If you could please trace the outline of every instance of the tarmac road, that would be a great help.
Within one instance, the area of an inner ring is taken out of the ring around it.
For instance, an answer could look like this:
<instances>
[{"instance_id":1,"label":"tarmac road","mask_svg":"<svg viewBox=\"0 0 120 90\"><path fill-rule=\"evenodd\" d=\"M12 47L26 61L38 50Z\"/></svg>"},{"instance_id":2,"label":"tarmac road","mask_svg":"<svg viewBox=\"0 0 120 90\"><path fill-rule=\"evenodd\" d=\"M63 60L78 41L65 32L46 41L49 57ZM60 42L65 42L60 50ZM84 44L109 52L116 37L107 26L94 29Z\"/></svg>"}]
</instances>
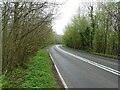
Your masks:
<instances>
[{"instance_id":1,"label":"tarmac road","mask_svg":"<svg viewBox=\"0 0 120 90\"><path fill-rule=\"evenodd\" d=\"M67 48L65 48L59 45L55 45L49 49L49 51L56 65L66 84L68 88L118 88L118 79L120 75L120 72L118 70L118 60L104 57L90 54L85 53L71 49Z\"/></svg>"}]
</instances>

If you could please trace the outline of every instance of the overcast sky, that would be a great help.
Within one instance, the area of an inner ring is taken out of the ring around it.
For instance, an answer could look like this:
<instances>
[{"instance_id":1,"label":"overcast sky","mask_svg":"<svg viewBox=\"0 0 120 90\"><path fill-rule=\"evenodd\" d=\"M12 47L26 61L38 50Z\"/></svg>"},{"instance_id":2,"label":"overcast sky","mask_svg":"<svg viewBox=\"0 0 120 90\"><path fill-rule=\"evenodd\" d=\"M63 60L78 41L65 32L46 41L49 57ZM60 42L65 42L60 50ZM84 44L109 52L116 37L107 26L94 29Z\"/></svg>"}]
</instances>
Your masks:
<instances>
[{"instance_id":1,"label":"overcast sky","mask_svg":"<svg viewBox=\"0 0 120 90\"><path fill-rule=\"evenodd\" d=\"M55 1L60 3L65 2L65 4L63 4L63 6L59 8L58 13L60 12L61 13L58 18L55 19L53 23L53 30L58 34L63 34L64 32L65 27L69 22L70 24L71 19L76 13L78 9L79 5L81 9L82 7L82 10L86 10L84 8L84 6L82 2L90 2L94 4L96 4L94 3L98 1L101 2L112 1L110 0L47 0L50 1ZM112 0L115 1L120 1L118 0Z\"/></svg>"},{"instance_id":2,"label":"overcast sky","mask_svg":"<svg viewBox=\"0 0 120 90\"><path fill-rule=\"evenodd\" d=\"M53 25L53 30L58 34L63 34L65 26L70 22L71 18L75 15L76 11L79 6L79 1L81 0L59 0L59 2L66 2L63 4L64 5L59 8L59 12L57 13L61 12L60 13L59 17L54 20Z\"/></svg>"},{"instance_id":3,"label":"overcast sky","mask_svg":"<svg viewBox=\"0 0 120 90\"><path fill-rule=\"evenodd\" d=\"M60 3L65 3L59 8L58 13L60 13L59 17L54 20L53 23L53 30L58 34L63 34L64 32L65 27L69 22L70 24L71 19L76 13L79 6L82 8L83 7L84 7L82 3L83 2L92 2L101 1L99 2L104 1L109 1L107 0L47 0L53 2L55 2L53 1ZM120 1L118 0L113 0L116 1ZM5 1L7 0L2 0ZM39 0L34 0L37 1ZM84 11L84 8L83 9Z\"/></svg>"},{"instance_id":4,"label":"overcast sky","mask_svg":"<svg viewBox=\"0 0 120 90\"><path fill-rule=\"evenodd\" d=\"M63 34L65 26L70 22L72 17L75 15L76 11L77 10L79 6L80 0L56 0L61 3L64 2L64 4L60 7L58 11L60 11L57 13L60 13L59 17L54 20L53 25L53 30L58 34Z\"/></svg>"},{"instance_id":5,"label":"overcast sky","mask_svg":"<svg viewBox=\"0 0 120 90\"><path fill-rule=\"evenodd\" d=\"M62 5L63 6L59 8L58 13L60 12L60 13L59 17L54 20L53 25L53 29L57 34L61 34L62 35L64 33L65 27L68 23L70 23L72 18L76 13L78 9L79 5L80 7L84 7L83 6L82 2L93 2L91 1L95 2L94 1L96 2L96 0L47 0L50 1L55 1L59 3L65 3Z\"/></svg>"}]
</instances>

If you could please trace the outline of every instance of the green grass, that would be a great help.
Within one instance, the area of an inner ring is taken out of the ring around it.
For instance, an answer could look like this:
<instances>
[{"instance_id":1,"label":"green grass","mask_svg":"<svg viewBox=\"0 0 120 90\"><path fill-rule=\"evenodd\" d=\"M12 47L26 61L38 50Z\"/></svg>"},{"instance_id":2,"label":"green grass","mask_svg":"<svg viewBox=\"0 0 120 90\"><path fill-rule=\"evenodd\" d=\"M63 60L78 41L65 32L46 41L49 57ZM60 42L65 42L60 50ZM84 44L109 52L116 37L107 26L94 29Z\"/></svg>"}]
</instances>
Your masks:
<instances>
[{"instance_id":1,"label":"green grass","mask_svg":"<svg viewBox=\"0 0 120 90\"><path fill-rule=\"evenodd\" d=\"M92 54L93 54L106 57L117 59L120 59L120 56L118 56L106 54L94 52L89 52Z\"/></svg>"},{"instance_id":2,"label":"green grass","mask_svg":"<svg viewBox=\"0 0 120 90\"><path fill-rule=\"evenodd\" d=\"M80 50L78 49L70 48L71 49L76 50L82 52L91 54L96 55L107 57L116 59L120 59L120 56L111 55L107 54L100 53L89 51ZM63 45L63 47L68 48L70 47L68 47L65 45Z\"/></svg>"},{"instance_id":3,"label":"green grass","mask_svg":"<svg viewBox=\"0 0 120 90\"><path fill-rule=\"evenodd\" d=\"M20 88L58 88L58 85L54 77L52 70L52 64L47 51L43 50L40 50L37 54L33 59L33 62L32 63L27 65L28 67L28 71L24 76L22 79L21 83Z\"/></svg>"},{"instance_id":4,"label":"green grass","mask_svg":"<svg viewBox=\"0 0 120 90\"><path fill-rule=\"evenodd\" d=\"M2 83L5 88L17 88L15 87L20 88L59 88L59 86L55 77L52 70L52 63L49 56L48 52L44 49L45 50L41 49L43 50L38 51L36 56L34 57L33 58L29 64L25 64L27 68L26 69L16 68L13 72L10 77L3 75L2 78L2 80L3 78Z\"/></svg>"},{"instance_id":5,"label":"green grass","mask_svg":"<svg viewBox=\"0 0 120 90\"><path fill-rule=\"evenodd\" d=\"M18 85L18 82L19 82L20 78L19 77L22 71L24 70L20 67L15 68L11 73L7 73L7 70L6 73L3 74L3 75L0 76L0 82L1 82L0 88L13 88L13 87L16 87ZM7 74L6 73L7 73Z\"/></svg>"}]
</instances>

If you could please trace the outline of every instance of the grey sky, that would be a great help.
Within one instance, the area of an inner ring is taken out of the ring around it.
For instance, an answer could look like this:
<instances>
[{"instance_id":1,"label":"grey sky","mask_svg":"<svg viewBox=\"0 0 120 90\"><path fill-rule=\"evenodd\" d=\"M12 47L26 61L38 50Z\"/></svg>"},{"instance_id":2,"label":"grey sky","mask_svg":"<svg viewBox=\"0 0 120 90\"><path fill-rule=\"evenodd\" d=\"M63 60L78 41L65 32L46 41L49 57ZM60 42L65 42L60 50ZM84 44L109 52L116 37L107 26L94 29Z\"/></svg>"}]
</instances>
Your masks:
<instances>
[{"instance_id":1,"label":"grey sky","mask_svg":"<svg viewBox=\"0 0 120 90\"><path fill-rule=\"evenodd\" d=\"M69 22L70 24L70 22L72 18L76 13L79 6L84 8L82 9L85 10L82 2L95 2L100 1L98 2L112 1L110 0L46 0L52 2L64 3L65 1L65 4L60 7L58 11L58 13L61 13L58 18L56 18L53 22L53 30L58 34L63 34L64 32L65 27ZM4 1L17 1L15 0L1 0ZM28 1L26 0L21 0L24 1ZM118 0L113 0L116 1L120 1ZM39 0L35 0L33 1L37 1ZM34 0L29 0L32 1Z\"/></svg>"},{"instance_id":2,"label":"grey sky","mask_svg":"<svg viewBox=\"0 0 120 90\"><path fill-rule=\"evenodd\" d=\"M57 19L55 21L54 19L53 26L53 30L58 34L63 34L64 32L65 27L69 22L70 24L71 19L76 13L78 9L79 5L81 10L82 8L82 12L83 10L85 13L84 9L85 11L85 8L82 2L91 2L91 4L95 4L94 3L99 1L99 2L114 1L120 1L118 0L47 0L49 1L53 1L51 2L55 1L61 3L61 2L65 2L65 4L61 7L60 7L58 11L61 13Z\"/></svg>"},{"instance_id":3,"label":"grey sky","mask_svg":"<svg viewBox=\"0 0 120 90\"><path fill-rule=\"evenodd\" d=\"M74 16L79 5L80 0L66 0L68 1L64 0L58 0L61 2L65 2L65 4L61 7L59 9L60 14L61 13L58 18L57 17L55 21L54 19L53 26L53 30L58 34L63 34L65 26L69 23L72 17Z\"/></svg>"},{"instance_id":4,"label":"grey sky","mask_svg":"<svg viewBox=\"0 0 120 90\"><path fill-rule=\"evenodd\" d=\"M58 34L63 34L65 26L70 22L72 17L75 15L76 11L77 10L79 6L80 0L55 0L56 1L60 3L65 3L59 8L58 12L59 11L58 13L60 13L59 17L54 20L53 25L53 30ZM52 0L50 0L52 1L54 1Z\"/></svg>"},{"instance_id":5,"label":"grey sky","mask_svg":"<svg viewBox=\"0 0 120 90\"><path fill-rule=\"evenodd\" d=\"M72 18L76 13L78 9L79 5L81 9L83 6L83 11L84 9L85 11L84 6L82 2L95 2L99 0L47 0L49 1L53 1L51 2L55 1L59 3L65 2L65 4L63 4L63 6L59 8L58 12L59 10L58 14L60 12L61 13L57 19L55 21L54 19L53 26L53 30L58 34L63 34L65 29L65 27L69 22L70 24L70 22ZM100 0L102 1L104 0Z\"/></svg>"}]
</instances>

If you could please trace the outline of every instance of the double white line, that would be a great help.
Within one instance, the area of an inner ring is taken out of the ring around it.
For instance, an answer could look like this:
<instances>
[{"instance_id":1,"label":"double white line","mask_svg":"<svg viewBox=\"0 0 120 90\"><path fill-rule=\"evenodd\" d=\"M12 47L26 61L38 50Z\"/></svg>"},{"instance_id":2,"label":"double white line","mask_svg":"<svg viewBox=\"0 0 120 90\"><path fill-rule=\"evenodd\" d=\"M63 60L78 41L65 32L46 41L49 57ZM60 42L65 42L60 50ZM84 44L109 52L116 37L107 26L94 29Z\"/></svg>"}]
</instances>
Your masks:
<instances>
[{"instance_id":1,"label":"double white line","mask_svg":"<svg viewBox=\"0 0 120 90\"><path fill-rule=\"evenodd\" d=\"M59 48L60 45L57 45L56 48L61 51L69 55L81 60L85 62L95 66L102 69L112 73L116 75L120 76L120 71L118 71L109 67L103 65L92 61L81 57L75 55L71 53L65 51Z\"/></svg>"}]
</instances>

